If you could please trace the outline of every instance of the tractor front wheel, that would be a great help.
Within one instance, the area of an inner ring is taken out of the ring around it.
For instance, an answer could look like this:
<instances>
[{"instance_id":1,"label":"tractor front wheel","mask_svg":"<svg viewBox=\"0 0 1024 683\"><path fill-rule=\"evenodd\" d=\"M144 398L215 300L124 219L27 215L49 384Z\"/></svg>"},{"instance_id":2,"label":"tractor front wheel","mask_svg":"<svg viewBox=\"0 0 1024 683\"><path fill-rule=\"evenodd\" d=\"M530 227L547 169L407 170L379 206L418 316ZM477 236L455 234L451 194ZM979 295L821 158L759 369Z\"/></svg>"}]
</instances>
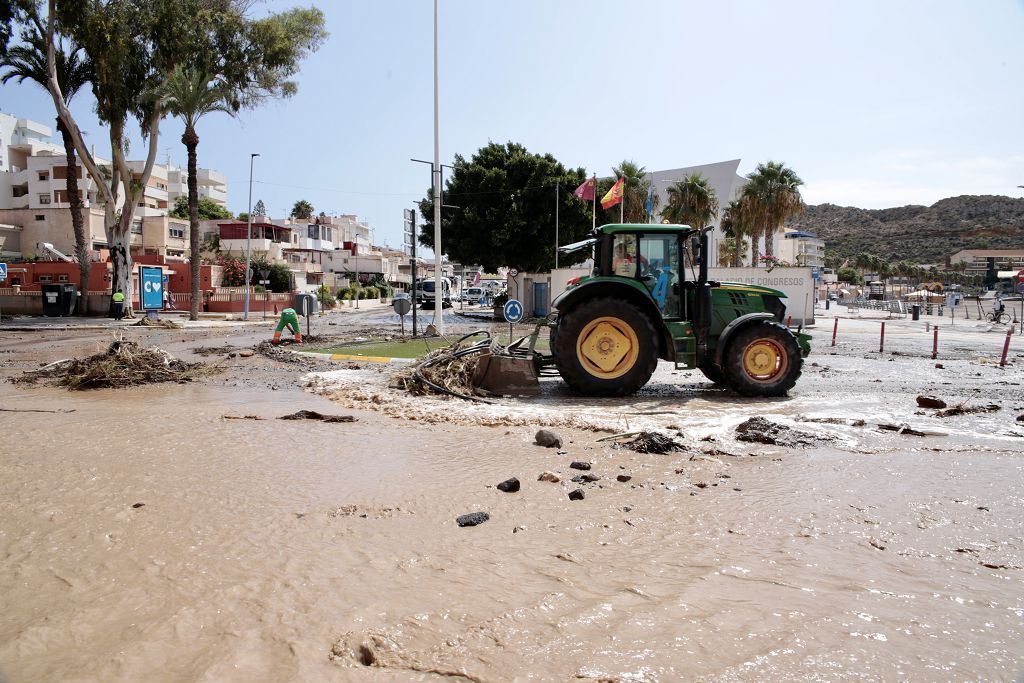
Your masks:
<instances>
[{"instance_id":1,"label":"tractor front wheel","mask_svg":"<svg viewBox=\"0 0 1024 683\"><path fill-rule=\"evenodd\" d=\"M711 362L706 362L699 367L699 369L706 378L714 384L723 385L727 384L727 380L724 371L717 365Z\"/></svg>"},{"instance_id":2,"label":"tractor front wheel","mask_svg":"<svg viewBox=\"0 0 1024 683\"><path fill-rule=\"evenodd\" d=\"M801 373L802 359L798 342L791 332L777 323L761 320L750 324L739 330L729 342L724 359L724 371L728 385L737 392L745 396L756 397L771 397L784 396L795 384Z\"/></svg>"},{"instance_id":3,"label":"tractor front wheel","mask_svg":"<svg viewBox=\"0 0 1024 683\"><path fill-rule=\"evenodd\" d=\"M621 396L632 394L648 382L657 364L655 330L649 318L638 308L627 301L611 298L598 298L585 302L567 312L560 312L557 332L553 337L552 348L560 375L576 392L591 396Z\"/></svg>"}]
</instances>

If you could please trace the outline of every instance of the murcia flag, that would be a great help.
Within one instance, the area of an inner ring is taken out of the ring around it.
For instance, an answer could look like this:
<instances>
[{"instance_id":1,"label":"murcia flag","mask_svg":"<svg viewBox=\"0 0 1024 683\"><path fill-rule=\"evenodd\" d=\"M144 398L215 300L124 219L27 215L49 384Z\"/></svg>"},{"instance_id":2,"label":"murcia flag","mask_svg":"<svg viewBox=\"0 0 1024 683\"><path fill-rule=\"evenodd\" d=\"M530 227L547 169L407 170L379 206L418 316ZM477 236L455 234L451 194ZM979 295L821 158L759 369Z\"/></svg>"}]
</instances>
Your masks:
<instances>
[{"instance_id":1,"label":"murcia flag","mask_svg":"<svg viewBox=\"0 0 1024 683\"><path fill-rule=\"evenodd\" d=\"M623 199L624 183L624 177L620 177L601 201L602 208L607 209L610 207L620 203Z\"/></svg>"},{"instance_id":2,"label":"murcia flag","mask_svg":"<svg viewBox=\"0 0 1024 683\"><path fill-rule=\"evenodd\" d=\"M595 198L595 190L596 182L594 178L590 178L585 181L574 191L573 196L584 201L593 201Z\"/></svg>"}]
</instances>

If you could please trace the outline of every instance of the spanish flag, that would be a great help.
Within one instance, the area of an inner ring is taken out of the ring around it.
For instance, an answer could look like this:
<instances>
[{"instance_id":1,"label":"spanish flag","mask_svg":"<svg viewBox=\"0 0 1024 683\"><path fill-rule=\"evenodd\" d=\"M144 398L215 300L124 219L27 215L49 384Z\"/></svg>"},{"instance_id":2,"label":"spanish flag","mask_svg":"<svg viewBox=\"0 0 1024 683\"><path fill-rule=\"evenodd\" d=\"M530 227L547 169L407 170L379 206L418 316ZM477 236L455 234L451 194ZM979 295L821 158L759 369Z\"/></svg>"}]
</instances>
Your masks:
<instances>
[{"instance_id":1,"label":"spanish flag","mask_svg":"<svg viewBox=\"0 0 1024 683\"><path fill-rule=\"evenodd\" d=\"M601 202L602 208L607 209L610 207L620 203L623 201L624 182L624 177L620 177L605 196L603 197Z\"/></svg>"}]
</instances>

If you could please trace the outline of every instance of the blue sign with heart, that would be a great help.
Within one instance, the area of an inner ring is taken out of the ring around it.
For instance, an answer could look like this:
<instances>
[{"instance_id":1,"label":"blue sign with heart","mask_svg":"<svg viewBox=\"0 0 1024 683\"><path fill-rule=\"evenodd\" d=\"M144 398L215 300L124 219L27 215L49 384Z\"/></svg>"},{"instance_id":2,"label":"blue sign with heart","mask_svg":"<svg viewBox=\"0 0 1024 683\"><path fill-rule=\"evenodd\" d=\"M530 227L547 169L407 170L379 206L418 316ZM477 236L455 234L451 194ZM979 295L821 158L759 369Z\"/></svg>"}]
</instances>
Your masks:
<instances>
[{"instance_id":1,"label":"blue sign with heart","mask_svg":"<svg viewBox=\"0 0 1024 683\"><path fill-rule=\"evenodd\" d=\"M163 306L163 286L162 269L155 267L139 266L140 297L141 308L145 310L160 310Z\"/></svg>"}]
</instances>

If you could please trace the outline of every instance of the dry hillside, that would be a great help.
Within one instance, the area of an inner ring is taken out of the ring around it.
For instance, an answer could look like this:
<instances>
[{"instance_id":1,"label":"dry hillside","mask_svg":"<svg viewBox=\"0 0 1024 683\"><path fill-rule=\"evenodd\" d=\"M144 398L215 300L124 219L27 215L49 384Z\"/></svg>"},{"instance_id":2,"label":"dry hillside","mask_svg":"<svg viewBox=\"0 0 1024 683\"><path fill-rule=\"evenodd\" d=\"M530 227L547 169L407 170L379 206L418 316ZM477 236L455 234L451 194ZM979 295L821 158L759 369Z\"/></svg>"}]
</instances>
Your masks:
<instances>
[{"instance_id":1,"label":"dry hillside","mask_svg":"<svg viewBox=\"0 0 1024 683\"><path fill-rule=\"evenodd\" d=\"M964 195L941 200L929 207L912 205L894 208L872 210L826 204L808 206L804 214L788 222L786 227L813 232L826 241L826 254L849 257L863 251L895 262L903 259L918 263L943 263L946 256L965 248L1024 249L1024 199L989 195Z\"/></svg>"}]
</instances>

